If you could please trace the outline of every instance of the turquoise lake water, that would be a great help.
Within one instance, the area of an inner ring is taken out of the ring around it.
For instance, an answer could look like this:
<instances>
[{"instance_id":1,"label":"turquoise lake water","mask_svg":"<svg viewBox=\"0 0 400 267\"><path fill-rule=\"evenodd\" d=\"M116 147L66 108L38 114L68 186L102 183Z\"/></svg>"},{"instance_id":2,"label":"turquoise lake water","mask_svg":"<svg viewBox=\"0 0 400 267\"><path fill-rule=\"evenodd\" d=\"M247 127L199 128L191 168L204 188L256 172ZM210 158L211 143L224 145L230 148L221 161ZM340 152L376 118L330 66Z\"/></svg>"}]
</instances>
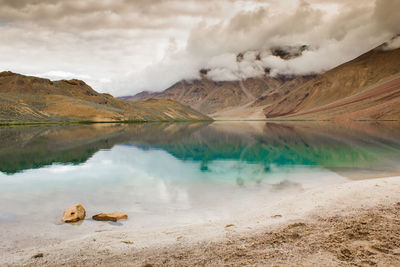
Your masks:
<instances>
[{"instance_id":1,"label":"turquoise lake water","mask_svg":"<svg viewBox=\"0 0 400 267\"><path fill-rule=\"evenodd\" d=\"M64 209L75 203L82 203L88 211L88 217L98 212L122 210L129 214L130 220L109 227L131 227L143 229L165 225L182 225L205 222L231 217L259 206L264 206L313 187L330 185L356 179L376 178L400 175L400 123L371 123L365 122L337 125L326 123L299 122L287 123L246 122L216 122L212 123L168 123L64 125L0 127L0 235L11 242L0 242L0 251L34 244L36 238L50 242L68 237L78 237L96 227L95 222L88 220L78 226L60 225L59 221Z\"/></svg>"}]
</instances>

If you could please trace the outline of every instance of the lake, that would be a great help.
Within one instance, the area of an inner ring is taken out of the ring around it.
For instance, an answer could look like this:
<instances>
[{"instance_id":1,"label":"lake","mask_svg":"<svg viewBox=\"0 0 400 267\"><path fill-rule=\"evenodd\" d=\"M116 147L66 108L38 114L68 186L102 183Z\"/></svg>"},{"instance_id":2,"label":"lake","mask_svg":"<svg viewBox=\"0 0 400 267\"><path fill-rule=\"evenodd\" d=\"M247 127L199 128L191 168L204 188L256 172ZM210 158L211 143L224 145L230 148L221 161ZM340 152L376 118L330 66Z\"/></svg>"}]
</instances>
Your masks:
<instances>
[{"instance_id":1,"label":"lake","mask_svg":"<svg viewBox=\"0 0 400 267\"><path fill-rule=\"evenodd\" d=\"M97 232L129 227L138 231L159 228L166 225L181 226L230 218L276 203L286 197L312 188L346 182L352 179L380 178L400 175L400 126L398 122L358 122L343 124L308 122L225 122L199 123L95 124L0 127L0 237L0 251L10 251L38 244L51 244ZM87 210L87 221L75 224L60 224L62 213L67 207L81 202ZM89 219L94 213L122 210L130 215L130 220L116 223L97 222Z\"/></svg>"}]
</instances>

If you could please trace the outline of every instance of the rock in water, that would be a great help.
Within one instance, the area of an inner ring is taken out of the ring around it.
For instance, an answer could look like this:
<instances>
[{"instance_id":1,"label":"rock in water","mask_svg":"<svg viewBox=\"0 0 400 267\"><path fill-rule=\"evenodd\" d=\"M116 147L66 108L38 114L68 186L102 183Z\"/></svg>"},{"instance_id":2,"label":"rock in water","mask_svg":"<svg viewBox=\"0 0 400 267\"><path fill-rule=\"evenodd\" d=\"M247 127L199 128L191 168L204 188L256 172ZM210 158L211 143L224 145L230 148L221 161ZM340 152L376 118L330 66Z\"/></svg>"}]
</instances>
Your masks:
<instances>
[{"instance_id":1,"label":"rock in water","mask_svg":"<svg viewBox=\"0 0 400 267\"><path fill-rule=\"evenodd\" d=\"M77 204L70 207L64 212L64 217L63 215L62 221L68 223L76 222L84 219L86 215L86 211L84 207L80 204Z\"/></svg>"},{"instance_id":2,"label":"rock in water","mask_svg":"<svg viewBox=\"0 0 400 267\"><path fill-rule=\"evenodd\" d=\"M115 222L121 219L128 219L128 215L122 212L122 211L118 211L116 212L106 213L102 213L95 215L92 217L94 220L101 221L113 221Z\"/></svg>"}]
</instances>

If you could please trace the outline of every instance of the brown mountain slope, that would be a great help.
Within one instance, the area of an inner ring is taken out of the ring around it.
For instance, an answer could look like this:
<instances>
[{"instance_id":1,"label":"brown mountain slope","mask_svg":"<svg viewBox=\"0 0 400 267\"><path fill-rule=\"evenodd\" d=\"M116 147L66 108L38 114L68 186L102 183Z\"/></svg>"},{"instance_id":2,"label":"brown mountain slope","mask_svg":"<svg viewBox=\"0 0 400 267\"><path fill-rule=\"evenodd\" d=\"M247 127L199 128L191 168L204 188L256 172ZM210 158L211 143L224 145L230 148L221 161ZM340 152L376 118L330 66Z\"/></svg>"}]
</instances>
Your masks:
<instances>
[{"instance_id":1,"label":"brown mountain slope","mask_svg":"<svg viewBox=\"0 0 400 267\"><path fill-rule=\"evenodd\" d=\"M288 77L280 76L275 78L267 75L257 78L253 78L237 81L232 81L216 82L208 79L203 76L201 80L187 81L180 81L162 92L142 92L134 96L121 98L130 101L135 101L152 98L161 99L172 99L191 106L194 109L206 114L208 114L215 118L230 117L239 117L248 118L253 116L255 111L262 111L263 107L286 94L289 93L291 86L302 84L311 79L311 76ZM260 113L261 118L264 118L264 114Z\"/></svg>"},{"instance_id":2,"label":"brown mountain slope","mask_svg":"<svg viewBox=\"0 0 400 267\"><path fill-rule=\"evenodd\" d=\"M308 76L303 76L289 77L281 76L277 78L265 77L263 80L266 86L266 88L262 95L252 101L240 106L235 107L231 107L216 112L209 115L218 120L232 120L236 119L243 120L260 120L265 119L265 115L263 109L276 101L286 95L294 89L305 83L315 76L310 75ZM252 84L254 79L248 79L242 82L245 83L248 88L258 88ZM271 81L279 81L279 83L271 83Z\"/></svg>"},{"instance_id":3,"label":"brown mountain slope","mask_svg":"<svg viewBox=\"0 0 400 267\"><path fill-rule=\"evenodd\" d=\"M52 81L35 77L31 77L17 74L10 72L0 72L0 122L24 122L28 121L32 122L53 121L150 121L173 120L209 120L210 118L186 106L171 100L149 100L136 102L134 103L115 98L108 94L102 94L95 91L89 86L82 81L77 80L61 81Z\"/></svg>"},{"instance_id":4,"label":"brown mountain slope","mask_svg":"<svg viewBox=\"0 0 400 267\"><path fill-rule=\"evenodd\" d=\"M200 80L188 81L180 81L164 91L159 93L155 93L143 92L128 99L134 101L141 99L155 98L160 99L172 99L188 105L197 110L209 114L214 113L215 111L229 107L242 105L254 99L256 97L251 95L251 93L246 94L242 89L239 82L215 82L204 78Z\"/></svg>"},{"instance_id":5,"label":"brown mountain slope","mask_svg":"<svg viewBox=\"0 0 400 267\"><path fill-rule=\"evenodd\" d=\"M400 76L394 78L376 85L361 92L339 100L329 104L306 111L295 114L294 117L300 117L304 119L321 120L400 120Z\"/></svg>"},{"instance_id":6,"label":"brown mountain slope","mask_svg":"<svg viewBox=\"0 0 400 267\"><path fill-rule=\"evenodd\" d=\"M267 118L313 119L316 120L341 120L345 119L360 120L400 120L400 82L398 78L400 74L400 49L389 51L385 51L381 46L351 61L337 67L321 75L293 90L288 95L283 97L273 104L265 108L264 111Z\"/></svg>"}]
</instances>

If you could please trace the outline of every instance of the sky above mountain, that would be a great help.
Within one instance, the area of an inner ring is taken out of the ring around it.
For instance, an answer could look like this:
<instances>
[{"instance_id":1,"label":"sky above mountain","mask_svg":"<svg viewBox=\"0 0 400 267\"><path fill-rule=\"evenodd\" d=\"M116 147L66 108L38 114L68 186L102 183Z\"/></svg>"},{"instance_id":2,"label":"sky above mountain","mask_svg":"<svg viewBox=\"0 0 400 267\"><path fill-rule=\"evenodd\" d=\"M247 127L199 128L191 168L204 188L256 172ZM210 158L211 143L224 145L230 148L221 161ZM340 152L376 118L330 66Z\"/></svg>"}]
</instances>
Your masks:
<instances>
[{"instance_id":1,"label":"sky above mountain","mask_svg":"<svg viewBox=\"0 0 400 267\"><path fill-rule=\"evenodd\" d=\"M261 75L267 67L272 75L281 74L307 74L321 72L352 59L400 33L400 0L368 0L358 1L334 0L183 0L0 0L0 70L6 70L53 79L64 79L77 78L85 81L101 92L109 92L117 96L133 94L143 90L161 91L179 80L199 78L199 69L209 69L208 77L215 80L233 80ZM272 54L270 50L281 46L286 49L295 49L305 44L308 48L298 57L286 60ZM389 44L388 49L400 47L399 37ZM243 56L238 60L239 52Z\"/></svg>"}]
</instances>

